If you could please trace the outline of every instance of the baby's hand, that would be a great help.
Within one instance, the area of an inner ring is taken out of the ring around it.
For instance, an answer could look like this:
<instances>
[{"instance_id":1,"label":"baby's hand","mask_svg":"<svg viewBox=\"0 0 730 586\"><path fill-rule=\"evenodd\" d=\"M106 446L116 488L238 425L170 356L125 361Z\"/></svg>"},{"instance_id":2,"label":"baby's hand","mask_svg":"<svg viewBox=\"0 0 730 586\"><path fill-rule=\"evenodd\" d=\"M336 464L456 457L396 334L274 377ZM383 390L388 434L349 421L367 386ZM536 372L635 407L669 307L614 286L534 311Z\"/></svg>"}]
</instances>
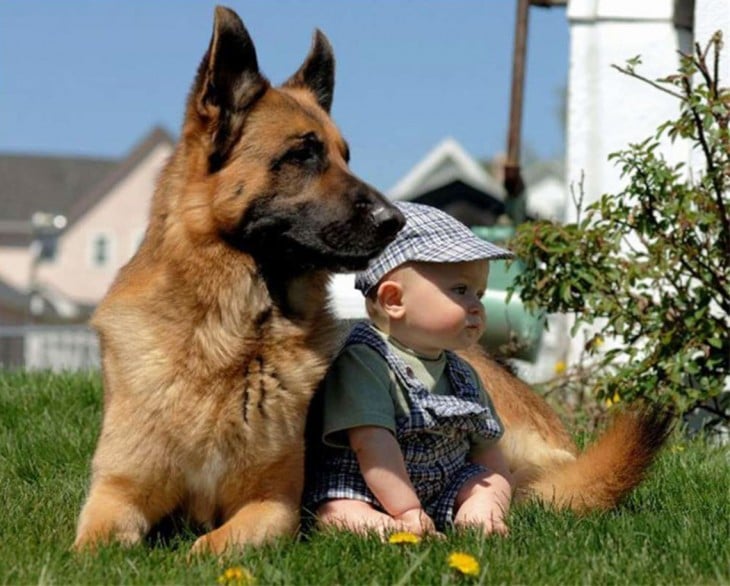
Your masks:
<instances>
[{"instance_id":1,"label":"baby's hand","mask_svg":"<svg viewBox=\"0 0 730 586\"><path fill-rule=\"evenodd\" d=\"M426 512L421 508L413 508L393 517L402 526L402 530L411 532L417 535L440 535L436 529L434 522Z\"/></svg>"}]
</instances>

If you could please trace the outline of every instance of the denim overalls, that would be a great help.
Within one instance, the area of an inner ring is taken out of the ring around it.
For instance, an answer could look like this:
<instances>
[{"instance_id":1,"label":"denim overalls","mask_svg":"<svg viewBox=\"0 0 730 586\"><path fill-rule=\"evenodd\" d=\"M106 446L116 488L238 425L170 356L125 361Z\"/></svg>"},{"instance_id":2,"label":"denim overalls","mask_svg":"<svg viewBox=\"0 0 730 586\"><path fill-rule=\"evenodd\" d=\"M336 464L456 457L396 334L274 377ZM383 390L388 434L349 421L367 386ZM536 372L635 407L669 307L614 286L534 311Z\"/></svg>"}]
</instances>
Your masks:
<instances>
[{"instance_id":1,"label":"denim overalls","mask_svg":"<svg viewBox=\"0 0 730 586\"><path fill-rule=\"evenodd\" d=\"M410 407L410 414L396 419L396 437L401 449L409 476L424 509L434 521L437 529L443 530L453 522L454 502L458 491L469 478L486 471L485 467L468 462L471 434L487 438L500 438L503 432L501 422L489 408L480 402L480 389L474 385L472 373L459 357L447 351L446 371L454 395L436 395L429 392L400 357L391 351L384 339L368 323L359 323L353 329L344 345L366 344L378 352L385 360L401 385L407 390ZM323 501L342 498L366 501L382 511L381 506L364 481L354 452L349 449L320 446L323 453L311 472L304 499L305 505L313 511Z\"/></svg>"}]
</instances>

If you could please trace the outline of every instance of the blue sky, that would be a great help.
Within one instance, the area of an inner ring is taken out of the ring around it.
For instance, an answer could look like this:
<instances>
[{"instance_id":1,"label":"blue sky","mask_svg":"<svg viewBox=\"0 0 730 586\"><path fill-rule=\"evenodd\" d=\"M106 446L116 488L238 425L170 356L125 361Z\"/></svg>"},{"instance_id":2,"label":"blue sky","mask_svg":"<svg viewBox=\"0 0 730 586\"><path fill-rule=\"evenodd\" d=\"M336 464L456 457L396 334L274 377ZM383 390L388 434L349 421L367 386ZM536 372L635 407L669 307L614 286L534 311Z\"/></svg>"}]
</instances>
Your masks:
<instances>
[{"instance_id":1,"label":"blue sky","mask_svg":"<svg viewBox=\"0 0 730 586\"><path fill-rule=\"evenodd\" d=\"M315 26L323 30L333 44L337 61L335 97L332 114L351 146L353 169L376 187L387 190L447 135L457 139L474 157L485 158L506 150L516 0L327 0L229 0L228 5L240 14L255 42L261 69L275 84L283 81L297 69L308 50ZM177 136L188 89L210 38L215 1L3 0L0 4L0 152L122 157L155 125L161 125ZM559 114L562 90L567 81L568 29L564 8L531 8L522 142L541 158L560 156L564 140Z\"/></svg>"}]
</instances>

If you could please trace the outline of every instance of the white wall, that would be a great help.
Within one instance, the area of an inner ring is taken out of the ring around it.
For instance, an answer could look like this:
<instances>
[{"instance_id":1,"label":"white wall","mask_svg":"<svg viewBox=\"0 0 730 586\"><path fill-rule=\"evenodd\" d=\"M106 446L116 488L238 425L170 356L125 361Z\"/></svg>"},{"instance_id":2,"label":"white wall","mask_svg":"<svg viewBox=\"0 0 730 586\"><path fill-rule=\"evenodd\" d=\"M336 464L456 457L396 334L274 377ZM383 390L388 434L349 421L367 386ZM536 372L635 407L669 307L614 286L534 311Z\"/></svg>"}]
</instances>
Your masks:
<instances>
[{"instance_id":1,"label":"white wall","mask_svg":"<svg viewBox=\"0 0 730 586\"><path fill-rule=\"evenodd\" d=\"M571 41L569 66L566 176L568 185L578 186L583 176L584 206L599 199L605 193L619 194L624 185L619 170L607 159L610 154L651 136L663 121L676 117L679 111L677 100L638 80L622 74L613 68L612 64L623 66L628 59L641 55L642 63L636 70L649 79L662 77L675 72L679 63L678 51L691 51L692 31L687 27L689 0L571 0L568 7ZM662 147L665 155L671 161L690 161L688 144L679 142L673 146L668 140ZM579 334L571 343L566 356L568 363L578 362L585 338ZM566 221L571 222L576 220L576 208L570 200L567 205ZM728 6L728 0L720 0L717 4ZM700 10L701 1L697 0L696 10Z\"/></svg>"},{"instance_id":2,"label":"white wall","mask_svg":"<svg viewBox=\"0 0 730 586\"><path fill-rule=\"evenodd\" d=\"M695 0L694 27L694 39L704 46L717 29L722 31L725 47L723 51L723 58L719 72L721 86L730 87L730 0Z\"/></svg>"},{"instance_id":3,"label":"white wall","mask_svg":"<svg viewBox=\"0 0 730 586\"><path fill-rule=\"evenodd\" d=\"M691 45L691 31L676 28L673 19L673 0L629 1L621 0L572 0L568 9L571 39L569 71L567 147L567 183L577 185L584 172L585 203L595 201L604 193L619 193L622 185L618 170L607 159L609 154L648 137L662 121L677 116L677 100L615 70L613 64L623 66L628 59L641 55L643 63L638 69L645 77L656 78L674 72L679 62L677 50L688 50ZM688 152L685 145L673 147L668 145L667 150L675 160L687 160ZM575 220L575 207L568 203L567 221Z\"/></svg>"},{"instance_id":4,"label":"white wall","mask_svg":"<svg viewBox=\"0 0 730 586\"><path fill-rule=\"evenodd\" d=\"M28 289L32 258L30 247L16 247L8 246L6 247L0 247L0 278L9 285L22 291Z\"/></svg>"}]
</instances>

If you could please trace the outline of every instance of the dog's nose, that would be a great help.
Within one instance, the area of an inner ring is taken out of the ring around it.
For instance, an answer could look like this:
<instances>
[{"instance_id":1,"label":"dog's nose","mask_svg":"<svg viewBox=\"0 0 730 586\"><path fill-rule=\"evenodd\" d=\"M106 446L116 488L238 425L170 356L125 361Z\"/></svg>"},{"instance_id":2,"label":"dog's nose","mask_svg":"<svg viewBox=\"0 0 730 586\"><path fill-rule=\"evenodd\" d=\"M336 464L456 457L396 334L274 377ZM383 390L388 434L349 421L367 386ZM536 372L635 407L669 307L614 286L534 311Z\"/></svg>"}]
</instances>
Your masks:
<instances>
[{"instance_id":1,"label":"dog's nose","mask_svg":"<svg viewBox=\"0 0 730 586\"><path fill-rule=\"evenodd\" d=\"M391 205L381 204L373 209L371 213L374 219L378 233L385 238L393 238L405 224L405 218L401 212L395 207Z\"/></svg>"}]
</instances>

